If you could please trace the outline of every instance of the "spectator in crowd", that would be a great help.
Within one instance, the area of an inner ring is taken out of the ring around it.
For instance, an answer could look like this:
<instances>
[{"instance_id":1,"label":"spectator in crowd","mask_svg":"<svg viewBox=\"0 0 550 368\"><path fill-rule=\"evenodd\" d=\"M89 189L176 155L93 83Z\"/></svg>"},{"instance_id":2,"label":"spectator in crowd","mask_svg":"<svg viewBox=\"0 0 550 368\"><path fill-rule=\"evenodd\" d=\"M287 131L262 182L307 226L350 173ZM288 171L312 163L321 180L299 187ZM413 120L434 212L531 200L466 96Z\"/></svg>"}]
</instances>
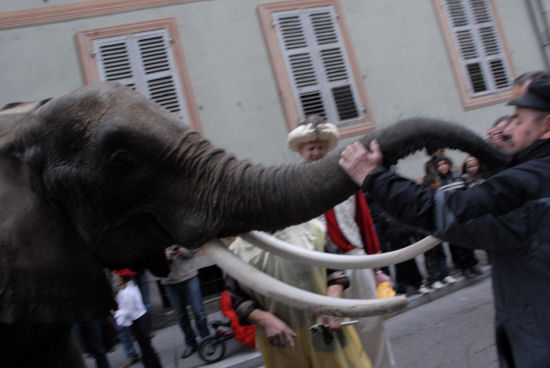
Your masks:
<instances>
[{"instance_id":1,"label":"spectator in crowd","mask_svg":"<svg viewBox=\"0 0 550 368\"><path fill-rule=\"evenodd\" d=\"M232 303L242 325L254 324L256 328L256 347L261 351L266 368L301 368L306 367L323 368L371 367L369 359L363 349L353 326L342 327L339 318L324 315L318 317L307 311L295 308L273 300L237 283L234 279L227 277L226 290L231 297ZM239 237L228 248L245 262L265 273L285 283L312 292L339 298L348 285L349 281L344 272L315 267L294 262L256 247ZM277 238L308 250L323 251L325 246L325 227L317 218L305 223L288 227L273 234ZM328 324L328 329L325 333L309 331L310 327L319 322Z\"/></svg>"},{"instance_id":2,"label":"spectator in crowd","mask_svg":"<svg viewBox=\"0 0 550 368\"><path fill-rule=\"evenodd\" d=\"M477 266L478 261L474 254L473 250L457 246L453 244L449 243L449 249L451 253L453 262L455 267L460 270L462 274L465 278L470 279L482 273ZM465 182L462 176L454 172L452 161L444 156L438 158L437 163L437 169L440 179L441 187L437 190L444 191L449 191L465 188Z\"/></svg>"},{"instance_id":3,"label":"spectator in crowd","mask_svg":"<svg viewBox=\"0 0 550 368\"><path fill-rule=\"evenodd\" d=\"M428 285L434 289L439 289L448 284L451 284L457 281L454 277L450 275L447 257L442 243L433 248L424 253L425 264L428 275ZM451 186L458 184L464 186L460 176L451 171L452 164L449 158L443 155L438 155L432 160L435 171L435 181L437 184L437 190L445 190ZM442 154L442 149L437 151ZM432 189L436 186L432 185Z\"/></svg>"},{"instance_id":4,"label":"spectator in crowd","mask_svg":"<svg viewBox=\"0 0 550 368\"><path fill-rule=\"evenodd\" d=\"M439 187L439 177L437 173L436 165L436 161L438 157L445 155L445 148L438 148L434 149L428 148L426 150L428 155L431 156L429 160L425 162L424 167L424 176L422 179L422 184L435 190Z\"/></svg>"},{"instance_id":5,"label":"spectator in crowd","mask_svg":"<svg viewBox=\"0 0 550 368\"><path fill-rule=\"evenodd\" d=\"M165 251L165 255L170 264L170 272L168 277L162 279L161 283L165 288L167 296L177 315L180 327L185 337L186 345L180 358L184 359L192 355L198 349L198 342L187 311L187 306L190 305L194 318L194 322L199 335L203 339L209 336L209 331L206 313L203 305L198 272L191 258L194 255L189 250L177 245L169 246Z\"/></svg>"},{"instance_id":6,"label":"spectator in crowd","mask_svg":"<svg viewBox=\"0 0 550 368\"><path fill-rule=\"evenodd\" d=\"M415 242L421 238L415 230L401 223L382 211L380 218L381 226L379 234L384 234L384 237L380 237L388 244L388 251L393 251L401 249ZM397 294L407 294L410 287L415 292L423 294L427 293L431 291L423 282L423 277L419 270L415 259L413 258L394 265L395 273L396 290ZM376 207L371 205L371 208Z\"/></svg>"},{"instance_id":7,"label":"spectator in crowd","mask_svg":"<svg viewBox=\"0 0 550 368\"><path fill-rule=\"evenodd\" d=\"M139 355L135 347L133 342L134 338L131 333L129 327L120 326L115 323L119 339L123 346L127 359L120 368L127 368L137 363L140 359ZM122 280L118 275L116 271L111 271L111 282L113 290L118 291L120 288ZM143 301L143 294L142 299Z\"/></svg>"},{"instance_id":8,"label":"spectator in crowd","mask_svg":"<svg viewBox=\"0 0 550 368\"><path fill-rule=\"evenodd\" d=\"M379 241L369 207L362 192L357 193L328 211L319 219L326 223L329 240L339 253L350 255L375 254L381 251ZM336 126L328 122L321 115L313 115L308 117L289 133L287 140L290 149L299 153L307 164L323 158L326 154L336 147L339 137L338 130ZM371 360L374 368L393 368L395 364L389 340L385 330L383 316L374 316L360 319L356 329L359 334L363 348ZM391 278L381 270L361 269L359 270L347 270L346 273L351 282L350 288L344 293L344 297L360 299L372 299L377 297L377 286L384 282L391 282Z\"/></svg>"},{"instance_id":9,"label":"spectator in crowd","mask_svg":"<svg viewBox=\"0 0 550 368\"><path fill-rule=\"evenodd\" d=\"M530 83L527 93L507 103L515 107L513 118L504 131L504 138L510 141L510 150L514 155L509 167L470 189L434 193L389 171L382 166L382 154L376 140L371 143L369 151L358 142L346 147L341 156L340 163L354 181L371 194L376 201L389 213L410 225L467 248L485 249L491 251L493 284L496 312L496 343L501 367L534 368L548 367L550 360L550 319L547 314L550 309L550 290L546 287L550 281L548 266L550 262L550 185L550 80L535 80Z\"/></svg>"},{"instance_id":10,"label":"spectator in crowd","mask_svg":"<svg viewBox=\"0 0 550 368\"><path fill-rule=\"evenodd\" d=\"M118 276L122 278L122 283L116 297L118 308L113 314L116 320L118 326L129 328L136 339L140 347L142 355L142 362L146 368L157 368L161 367L160 361L151 341L149 334L146 317L146 310L139 289L133 280L136 273L127 268L117 271Z\"/></svg>"},{"instance_id":11,"label":"spectator in crowd","mask_svg":"<svg viewBox=\"0 0 550 368\"><path fill-rule=\"evenodd\" d=\"M488 140L496 147L505 151L509 149L510 142L507 140L503 140L503 136L502 134L504 130L511 120L513 118L510 116L502 116L497 118L490 129L488 130L487 135Z\"/></svg>"},{"instance_id":12,"label":"spectator in crowd","mask_svg":"<svg viewBox=\"0 0 550 368\"><path fill-rule=\"evenodd\" d=\"M464 181L466 188L470 188L482 183L486 180L481 174L480 169L480 165L479 161L476 157L472 156L468 156L464 161L462 167L462 178Z\"/></svg>"},{"instance_id":13,"label":"spectator in crowd","mask_svg":"<svg viewBox=\"0 0 550 368\"><path fill-rule=\"evenodd\" d=\"M464 181L466 188L471 188L475 186L484 182L488 176L485 170L482 170L479 160L476 157L470 156L464 160L462 167L462 177ZM474 267L474 269L472 269L473 275L465 275L467 278L474 277L483 273L478 267ZM486 262L490 265L490 253L485 251L486 257Z\"/></svg>"}]
</instances>

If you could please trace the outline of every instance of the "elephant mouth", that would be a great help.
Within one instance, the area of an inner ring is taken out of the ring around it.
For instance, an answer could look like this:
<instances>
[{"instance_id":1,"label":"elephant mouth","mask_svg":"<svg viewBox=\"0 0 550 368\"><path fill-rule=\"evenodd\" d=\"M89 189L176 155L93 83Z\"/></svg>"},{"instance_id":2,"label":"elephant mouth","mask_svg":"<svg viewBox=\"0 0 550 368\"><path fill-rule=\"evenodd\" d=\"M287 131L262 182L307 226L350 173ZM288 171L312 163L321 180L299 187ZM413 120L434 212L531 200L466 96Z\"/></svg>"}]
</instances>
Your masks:
<instances>
[{"instance_id":1,"label":"elephant mouth","mask_svg":"<svg viewBox=\"0 0 550 368\"><path fill-rule=\"evenodd\" d=\"M139 213L134 213L118 221L108 229L100 245L99 258L109 267L114 269L128 267L134 269L139 269L146 268L157 275L166 275L169 271L168 263L164 255L164 249L169 246L176 243L170 233L161 222L157 220L157 217L150 213L141 212Z\"/></svg>"}]
</instances>

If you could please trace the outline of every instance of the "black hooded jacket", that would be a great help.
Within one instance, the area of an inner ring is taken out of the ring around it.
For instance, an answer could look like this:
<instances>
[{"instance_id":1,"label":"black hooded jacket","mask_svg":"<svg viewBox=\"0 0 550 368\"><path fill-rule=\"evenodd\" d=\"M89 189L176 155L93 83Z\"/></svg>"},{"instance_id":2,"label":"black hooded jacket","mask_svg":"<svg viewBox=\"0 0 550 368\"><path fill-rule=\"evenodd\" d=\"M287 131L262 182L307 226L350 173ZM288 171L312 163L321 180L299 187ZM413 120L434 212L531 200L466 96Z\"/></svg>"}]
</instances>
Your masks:
<instances>
[{"instance_id":1,"label":"black hooded jacket","mask_svg":"<svg viewBox=\"0 0 550 368\"><path fill-rule=\"evenodd\" d=\"M459 190L448 192L435 192L379 167L368 175L362 187L383 209L403 222L460 246L491 251L493 263L493 286L495 297L497 346L502 367L548 367L550 359L550 287L550 226L550 140L539 140L515 155L512 163L508 168L493 176L483 183L466 190Z\"/></svg>"}]
</instances>

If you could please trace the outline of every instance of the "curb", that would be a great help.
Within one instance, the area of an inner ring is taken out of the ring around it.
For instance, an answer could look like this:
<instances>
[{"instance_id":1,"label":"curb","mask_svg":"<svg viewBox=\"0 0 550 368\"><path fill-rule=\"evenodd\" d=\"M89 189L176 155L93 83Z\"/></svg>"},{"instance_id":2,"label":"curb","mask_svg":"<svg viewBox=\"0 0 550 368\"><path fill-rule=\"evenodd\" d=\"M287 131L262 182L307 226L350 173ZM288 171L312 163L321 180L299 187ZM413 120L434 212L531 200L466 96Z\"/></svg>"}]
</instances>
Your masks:
<instances>
[{"instance_id":1,"label":"curb","mask_svg":"<svg viewBox=\"0 0 550 368\"><path fill-rule=\"evenodd\" d=\"M484 274L475 277L471 279L467 279L461 276L458 279L455 283L449 284L442 288L425 294L415 294L407 296L407 306L401 310L391 313L394 315L404 313L409 310L425 304L468 286L476 284L481 281L491 277L491 266L484 266L480 267Z\"/></svg>"}]
</instances>

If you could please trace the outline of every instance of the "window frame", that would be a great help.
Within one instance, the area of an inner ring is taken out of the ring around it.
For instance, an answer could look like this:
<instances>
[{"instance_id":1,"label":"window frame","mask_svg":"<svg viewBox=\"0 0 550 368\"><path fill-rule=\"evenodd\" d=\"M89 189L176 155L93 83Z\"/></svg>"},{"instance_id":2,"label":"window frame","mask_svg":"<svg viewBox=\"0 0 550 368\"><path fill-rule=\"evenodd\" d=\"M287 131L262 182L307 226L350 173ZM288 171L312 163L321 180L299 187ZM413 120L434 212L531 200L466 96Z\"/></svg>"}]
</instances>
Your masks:
<instances>
[{"instance_id":1,"label":"window frame","mask_svg":"<svg viewBox=\"0 0 550 368\"><path fill-rule=\"evenodd\" d=\"M178 79L181 87L182 96L189 127L197 131L203 136L202 124L201 124L197 105L193 91L186 61L183 53L183 49L178 30L175 17L158 19L131 23L104 27L87 30L78 31L75 36L85 84L89 84L101 81L98 64L94 56L94 40L158 30L165 30L171 40L170 45L175 69L175 73L174 77Z\"/></svg>"},{"instance_id":2,"label":"window frame","mask_svg":"<svg viewBox=\"0 0 550 368\"><path fill-rule=\"evenodd\" d=\"M513 79L516 75L510 54L498 15L495 7L494 0L487 0L493 19L495 30L499 37L502 48L502 53L506 63L511 80L510 89L503 91L490 93L479 96L472 96L468 89L468 76L463 72L462 62L459 51L454 39L454 34L444 7L443 0L432 0L439 24L444 40L452 68L456 83L457 83L463 107L466 110L476 109L482 107L507 101L511 98Z\"/></svg>"},{"instance_id":3,"label":"window frame","mask_svg":"<svg viewBox=\"0 0 550 368\"><path fill-rule=\"evenodd\" d=\"M300 118L300 109L295 98L291 80L284 56L284 52L281 48L276 28L273 26L272 15L277 12L296 10L307 8L318 8L331 6L337 16L336 23L339 29L343 47L347 55L352 79L355 84L357 99L361 104L358 108L366 109L363 119L357 122L339 126L340 136L345 137L366 132L376 128L364 84L344 18L342 9L338 0L293 0L259 4L257 10L273 69L287 124L289 131L295 128Z\"/></svg>"}]
</instances>

